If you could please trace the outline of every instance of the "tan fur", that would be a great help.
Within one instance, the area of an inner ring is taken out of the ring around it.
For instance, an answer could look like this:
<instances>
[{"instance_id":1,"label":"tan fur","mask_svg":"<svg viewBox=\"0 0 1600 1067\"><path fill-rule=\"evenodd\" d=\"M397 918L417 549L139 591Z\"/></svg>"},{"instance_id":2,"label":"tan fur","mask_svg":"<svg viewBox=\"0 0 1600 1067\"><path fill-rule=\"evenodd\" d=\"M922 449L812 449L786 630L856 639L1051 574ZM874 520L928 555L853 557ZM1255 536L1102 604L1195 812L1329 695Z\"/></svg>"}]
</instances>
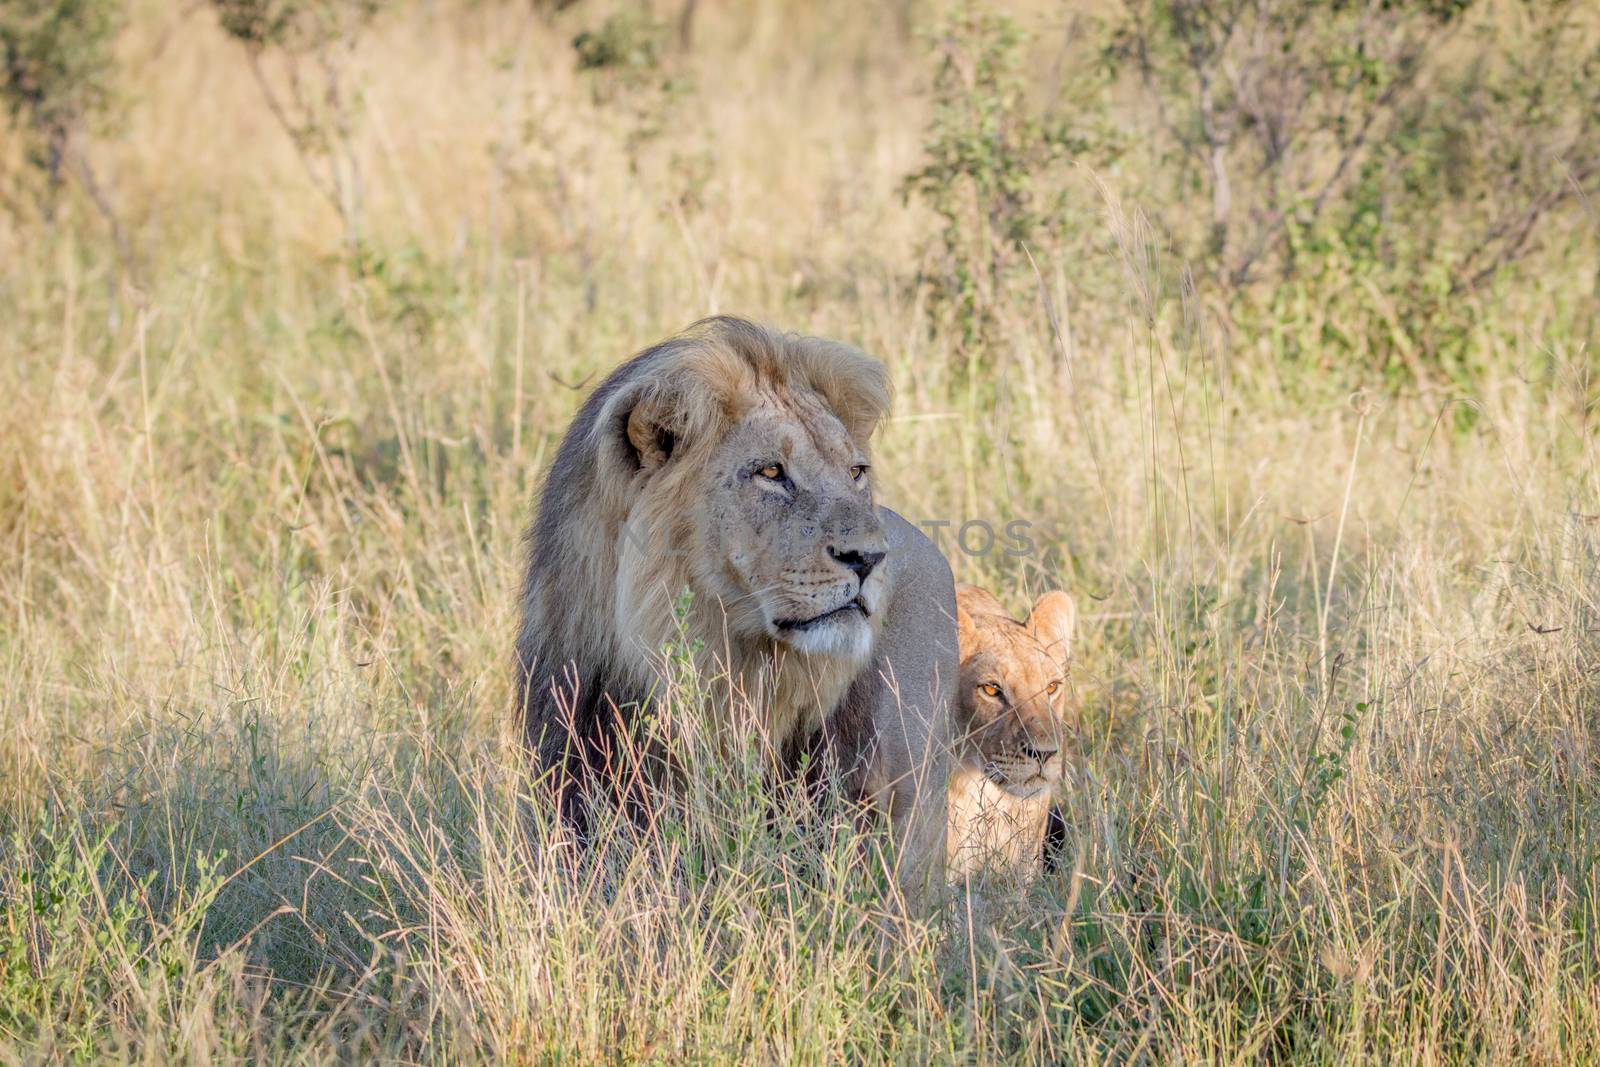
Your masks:
<instances>
[{"instance_id":1,"label":"tan fur","mask_svg":"<svg viewBox=\"0 0 1600 1067\"><path fill-rule=\"evenodd\" d=\"M762 735L775 761L821 735L831 712L839 721L829 738L875 764L857 780L877 784L898 825L915 820L917 849L924 854L942 837L945 770L941 755L955 656L953 584L943 559L922 534L874 501L867 445L890 400L883 366L841 343L773 331L743 320L718 317L641 353L605 379L571 425L545 483L533 526L518 648L525 735L547 768L558 770L565 811L582 821L571 800L583 780L606 773L615 733L663 680L661 650L685 636L699 645L699 676L719 681L703 712L713 720L754 709L763 721L712 731L723 737ZM885 674L912 683L892 709L883 694ZM684 591L691 593L686 617L678 617ZM936 808L937 829L925 825Z\"/></svg>"},{"instance_id":2,"label":"tan fur","mask_svg":"<svg viewBox=\"0 0 1600 1067\"><path fill-rule=\"evenodd\" d=\"M839 534L883 545L869 487L848 499L822 499L814 516L817 528L809 532L807 521L762 523L745 500L721 497L712 491L717 468L708 463L735 424L758 427L786 443L781 459L794 464L802 451L840 471L868 458L866 444L877 415L858 403L858 439L818 396L812 379L781 363L751 373L743 363L697 355L691 380L718 387L711 409L722 414L701 429L673 430L687 441L704 432L707 445L679 456L646 483L623 519L630 533L617 547L613 628L621 658L652 672L660 649L677 636L676 599L685 588L694 594L685 630L704 644L698 671L702 678L726 677L731 692L763 697L754 703L768 715L763 730L778 752L799 732L815 729L868 659L882 617L876 610L866 619L868 631L849 655L817 654L772 640L772 617L808 617L829 610L856 593L845 571L828 558L820 539ZM881 367L859 356L863 388L882 390ZM859 592L877 608L882 574L871 577ZM713 714L733 707L735 700L710 701ZM705 393L693 393L690 403L710 403ZM795 344L801 357L815 357L812 349ZM630 417L630 437L641 416L636 409ZM831 485L839 496L850 490Z\"/></svg>"},{"instance_id":3,"label":"tan fur","mask_svg":"<svg viewBox=\"0 0 1600 1067\"><path fill-rule=\"evenodd\" d=\"M990 593L966 584L957 589L961 667L955 719L958 735L949 786L947 868L954 879L990 872L1026 879L1038 873L1054 784L1060 779L1063 760L1064 709L1068 691L1063 664L1069 659L1076 612L1071 598L1057 590L1040 597L1026 623L1012 619Z\"/></svg>"},{"instance_id":4,"label":"tan fur","mask_svg":"<svg viewBox=\"0 0 1600 1067\"><path fill-rule=\"evenodd\" d=\"M987 873L1000 873L1030 880L1039 870L1050 805L1048 793L1032 799L1017 798L998 786L968 761L959 761L952 767L949 784L949 826L947 838L947 874L957 881Z\"/></svg>"}]
</instances>

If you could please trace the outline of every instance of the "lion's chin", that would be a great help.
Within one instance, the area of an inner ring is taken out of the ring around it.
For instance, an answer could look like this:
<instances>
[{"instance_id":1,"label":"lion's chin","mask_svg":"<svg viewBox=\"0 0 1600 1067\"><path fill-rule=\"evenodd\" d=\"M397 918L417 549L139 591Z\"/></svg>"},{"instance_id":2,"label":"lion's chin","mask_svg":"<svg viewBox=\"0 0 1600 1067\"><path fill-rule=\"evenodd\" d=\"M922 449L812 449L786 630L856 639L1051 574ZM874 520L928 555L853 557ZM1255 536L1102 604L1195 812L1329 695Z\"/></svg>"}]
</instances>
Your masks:
<instances>
[{"instance_id":1,"label":"lion's chin","mask_svg":"<svg viewBox=\"0 0 1600 1067\"><path fill-rule=\"evenodd\" d=\"M821 657L857 663L865 663L871 654L873 643L873 630L866 617L858 610L843 610L803 627L777 626L774 636L778 642L799 653L813 657Z\"/></svg>"}]
</instances>

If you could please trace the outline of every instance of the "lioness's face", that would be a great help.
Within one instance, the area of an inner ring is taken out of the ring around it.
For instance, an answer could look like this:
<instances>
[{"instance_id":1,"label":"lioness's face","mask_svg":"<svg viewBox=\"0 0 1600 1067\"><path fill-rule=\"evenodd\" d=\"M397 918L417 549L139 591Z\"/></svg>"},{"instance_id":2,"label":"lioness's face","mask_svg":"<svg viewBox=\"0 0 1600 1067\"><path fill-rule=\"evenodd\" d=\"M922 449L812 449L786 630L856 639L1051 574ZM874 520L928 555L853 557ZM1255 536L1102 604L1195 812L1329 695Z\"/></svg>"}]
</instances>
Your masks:
<instances>
[{"instance_id":1,"label":"lioness's face","mask_svg":"<svg viewBox=\"0 0 1600 1067\"><path fill-rule=\"evenodd\" d=\"M709 458L705 506L696 515L704 578L727 609L730 624L760 631L783 645L808 654L864 661L870 652L884 593L883 563L888 548L874 501L868 458L818 396L801 393L754 406L740 416Z\"/></svg>"},{"instance_id":2,"label":"lioness's face","mask_svg":"<svg viewBox=\"0 0 1600 1067\"><path fill-rule=\"evenodd\" d=\"M1003 615L970 610L966 590L959 595L961 639L961 684L958 718L960 756L979 769L996 785L1017 797L1034 798L1054 786L1062 777L1067 687L1064 669L1075 613L1064 594L1052 593L1041 599L1028 623L1019 623ZM977 591L986 603L993 603L987 594Z\"/></svg>"}]
</instances>

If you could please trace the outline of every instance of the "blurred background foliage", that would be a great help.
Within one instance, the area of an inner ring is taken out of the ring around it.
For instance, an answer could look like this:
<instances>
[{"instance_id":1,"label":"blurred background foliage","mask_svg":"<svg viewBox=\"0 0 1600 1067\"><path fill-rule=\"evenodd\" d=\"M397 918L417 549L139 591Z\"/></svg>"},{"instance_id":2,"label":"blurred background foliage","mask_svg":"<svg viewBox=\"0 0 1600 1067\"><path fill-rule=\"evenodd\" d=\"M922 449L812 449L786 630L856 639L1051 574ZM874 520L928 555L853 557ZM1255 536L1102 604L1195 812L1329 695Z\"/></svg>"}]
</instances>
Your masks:
<instances>
[{"instance_id":1,"label":"blurred background foliage","mask_svg":"<svg viewBox=\"0 0 1600 1067\"><path fill-rule=\"evenodd\" d=\"M1597 289L1592 196L1600 181L1600 33L1594 8L1571 0L1338 0L1148 0L978 4L894 0L861 17L823 5L798 21L815 28L823 61L912 70L892 101L863 92L859 106L885 109L922 139L922 159L906 167L901 193L928 219L897 280L925 288L932 328L955 324L967 359L980 358L1001 312L1037 300L1036 263L1092 260L1105 196L1136 204L1171 250L1163 274L1240 357L1308 363L1364 384L1466 381L1486 351L1485 329L1517 330L1493 314L1508 288L1546 292L1540 332L1572 350L1593 341ZM374 143L364 106L393 25L408 22L482 41L478 62L499 69L492 110L475 132L493 164L481 196L491 217L456 221L501 261L570 257L577 271L595 271L596 220L573 217L572 171L597 164L593 149L561 144L545 102L526 98L532 68L563 67L588 86L596 124L615 127L628 168L665 168L686 214L715 210L715 130L698 149L683 131L698 128L696 57L773 20L773 5L511 0L222 0L174 5L125 0L3 0L0 4L0 95L6 103L8 151L0 198L14 242L35 216L53 220L63 198L85 197L113 233L121 268L134 278L162 239L135 179L108 183L101 172L126 169L116 142L128 108L148 95L149 71L179 35L224 33L310 182L337 215L346 254L359 272L392 253L364 231L370 156L408 151L402 115ZM1085 299L1116 299L1112 278L1097 288L1088 271L1069 280ZM531 223L530 214L560 219L561 234ZM157 180L170 190L186 176L164 172ZM670 151L651 150L671 125Z\"/></svg>"}]
</instances>

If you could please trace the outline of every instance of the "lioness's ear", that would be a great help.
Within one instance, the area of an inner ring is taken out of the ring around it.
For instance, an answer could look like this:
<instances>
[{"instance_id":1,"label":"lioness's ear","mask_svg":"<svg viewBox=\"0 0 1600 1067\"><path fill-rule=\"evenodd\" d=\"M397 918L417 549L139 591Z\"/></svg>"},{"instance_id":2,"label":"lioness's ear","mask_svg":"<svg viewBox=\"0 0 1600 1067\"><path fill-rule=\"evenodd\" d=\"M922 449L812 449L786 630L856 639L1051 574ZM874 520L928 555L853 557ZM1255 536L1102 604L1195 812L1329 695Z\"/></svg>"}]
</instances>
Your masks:
<instances>
[{"instance_id":1,"label":"lioness's ear","mask_svg":"<svg viewBox=\"0 0 1600 1067\"><path fill-rule=\"evenodd\" d=\"M1076 620L1076 606L1071 597L1062 591L1050 591L1041 596L1035 604L1026 623L1027 628L1045 647L1048 652L1064 660L1070 655Z\"/></svg>"},{"instance_id":2,"label":"lioness's ear","mask_svg":"<svg viewBox=\"0 0 1600 1067\"><path fill-rule=\"evenodd\" d=\"M958 637L964 657L967 650L976 647L979 636L976 618L980 616L992 616L1007 617L1004 609L992 595L980 587L964 583L958 583L956 600L957 608Z\"/></svg>"},{"instance_id":3,"label":"lioness's ear","mask_svg":"<svg viewBox=\"0 0 1600 1067\"><path fill-rule=\"evenodd\" d=\"M965 652L974 646L976 635L976 627L972 616L958 596L957 603L957 614L958 642L962 653L960 658L965 659Z\"/></svg>"}]
</instances>

